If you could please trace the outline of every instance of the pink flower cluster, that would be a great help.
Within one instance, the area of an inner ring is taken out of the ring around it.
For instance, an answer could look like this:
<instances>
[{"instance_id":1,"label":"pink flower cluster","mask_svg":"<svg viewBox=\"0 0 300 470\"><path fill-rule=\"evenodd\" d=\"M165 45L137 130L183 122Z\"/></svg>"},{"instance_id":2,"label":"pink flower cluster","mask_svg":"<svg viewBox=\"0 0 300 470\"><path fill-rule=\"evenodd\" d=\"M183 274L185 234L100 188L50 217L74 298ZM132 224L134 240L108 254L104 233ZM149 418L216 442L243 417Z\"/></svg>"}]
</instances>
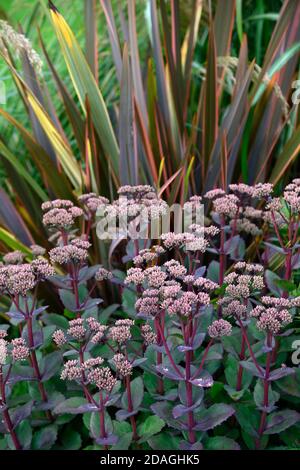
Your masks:
<instances>
[{"instance_id":1,"label":"pink flower cluster","mask_svg":"<svg viewBox=\"0 0 300 470\"><path fill-rule=\"evenodd\" d=\"M75 219L83 215L82 209L74 205L71 201L67 200L63 200L57 199L58 200L48 201L42 204L42 210L45 212L43 216L43 224L50 229L65 230L71 227L75 223Z\"/></svg>"}]
</instances>

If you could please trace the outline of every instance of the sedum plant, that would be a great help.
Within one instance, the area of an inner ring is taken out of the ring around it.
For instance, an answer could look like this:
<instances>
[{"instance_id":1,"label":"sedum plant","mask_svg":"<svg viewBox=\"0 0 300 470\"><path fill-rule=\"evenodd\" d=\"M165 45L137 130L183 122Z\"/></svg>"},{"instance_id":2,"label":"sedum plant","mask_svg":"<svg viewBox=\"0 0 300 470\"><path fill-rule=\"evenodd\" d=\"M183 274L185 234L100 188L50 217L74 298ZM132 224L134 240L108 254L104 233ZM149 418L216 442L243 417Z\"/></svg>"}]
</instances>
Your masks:
<instances>
[{"instance_id":1,"label":"sedum plant","mask_svg":"<svg viewBox=\"0 0 300 470\"><path fill-rule=\"evenodd\" d=\"M119 189L119 199L111 200L90 192L80 197L77 204L69 200L57 199L43 203L43 224L53 247L45 249L35 244L28 260L20 250L4 255L0 270L1 297L9 304L0 331L1 449L163 449L203 450L218 449L297 449L299 438L299 369L292 353L297 334L297 317L300 301L298 282L300 185L299 179L295 179L284 188L283 194L274 196L274 187L268 183L254 185L234 184L228 190L213 188L202 197L193 195L185 204L185 208L195 212L204 202L205 224L193 223L184 231L166 231L157 239L137 239L131 229L160 218L167 209L166 203L151 186L124 186ZM97 223L102 223L102 217L114 214L119 224L127 212L130 230L111 242L110 250L119 252L108 266L93 264L90 255ZM50 291L52 302L48 306L39 299ZM111 293L107 300L101 295L106 292ZM141 207L146 212L141 219ZM112 303L113 292L117 303Z\"/></svg>"}]
</instances>

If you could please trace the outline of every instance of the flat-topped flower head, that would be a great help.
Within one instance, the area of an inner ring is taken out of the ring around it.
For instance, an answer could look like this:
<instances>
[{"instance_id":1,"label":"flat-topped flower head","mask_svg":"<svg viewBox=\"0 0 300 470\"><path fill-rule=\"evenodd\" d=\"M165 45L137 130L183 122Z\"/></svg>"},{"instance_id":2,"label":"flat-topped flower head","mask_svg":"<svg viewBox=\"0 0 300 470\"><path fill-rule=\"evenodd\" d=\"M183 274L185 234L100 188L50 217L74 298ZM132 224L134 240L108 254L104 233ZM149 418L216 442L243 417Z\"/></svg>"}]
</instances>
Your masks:
<instances>
[{"instance_id":1,"label":"flat-topped flower head","mask_svg":"<svg viewBox=\"0 0 300 470\"><path fill-rule=\"evenodd\" d=\"M144 282L145 278L145 275L142 269L137 267L133 268L131 268L127 271L127 275L124 281L125 284L129 284L132 283L136 285L140 285Z\"/></svg>"},{"instance_id":2,"label":"flat-topped flower head","mask_svg":"<svg viewBox=\"0 0 300 470\"><path fill-rule=\"evenodd\" d=\"M26 344L25 340L22 338L16 338L11 341L12 349L12 357L14 361L21 361L27 359L29 355L29 349Z\"/></svg>"},{"instance_id":3,"label":"flat-topped flower head","mask_svg":"<svg viewBox=\"0 0 300 470\"><path fill-rule=\"evenodd\" d=\"M86 333L86 329L84 325L84 321L81 317L73 320L72 319L69 323L69 327L67 331L67 334L73 338L78 341L83 341L85 338Z\"/></svg>"},{"instance_id":4,"label":"flat-topped flower head","mask_svg":"<svg viewBox=\"0 0 300 470\"><path fill-rule=\"evenodd\" d=\"M34 260L33 260L31 264L32 270L37 279L42 280L49 278L49 277L54 276L55 272L54 268L48 262L48 261L42 258L38 258Z\"/></svg>"},{"instance_id":5,"label":"flat-topped flower head","mask_svg":"<svg viewBox=\"0 0 300 470\"><path fill-rule=\"evenodd\" d=\"M83 367L82 367L77 359L73 359L75 360L70 360L65 363L61 375L61 379L64 380L68 380L70 381L82 379L82 375Z\"/></svg>"},{"instance_id":6,"label":"flat-topped flower head","mask_svg":"<svg viewBox=\"0 0 300 470\"><path fill-rule=\"evenodd\" d=\"M102 357L98 356L99 357L91 358L90 358L84 361L82 365L85 370L90 369L96 366L103 364L104 360Z\"/></svg>"},{"instance_id":7,"label":"flat-topped flower head","mask_svg":"<svg viewBox=\"0 0 300 470\"><path fill-rule=\"evenodd\" d=\"M148 286L156 288L160 287L164 282L167 278L167 274L160 267L156 266L148 268L144 271L144 274L148 284Z\"/></svg>"},{"instance_id":8,"label":"flat-topped flower head","mask_svg":"<svg viewBox=\"0 0 300 470\"><path fill-rule=\"evenodd\" d=\"M71 201L67 200L62 200L58 199L53 201L48 201L42 204L42 210L45 212L43 216L43 224L50 229L65 230L69 229L75 222L75 219L81 216L83 212L81 208L75 206Z\"/></svg>"},{"instance_id":9,"label":"flat-topped flower head","mask_svg":"<svg viewBox=\"0 0 300 470\"><path fill-rule=\"evenodd\" d=\"M166 268L168 274L173 277L176 278L182 278L187 273L187 269L177 261L176 260L173 260L165 262L163 266Z\"/></svg>"},{"instance_id":10,"label":"flat-topped flower head","mask_svg":"<svg viewBox=\"0 0 300 470\"><path fill-rule=\"evenodd\" d=\"M117 380L113 375L109 367L98 367L96 368L91 370L87 375L87 380L91 383L96 385L98 389L102 391L111 392L117 381Z\"/></svg>"},{"instance_id":11,"label":"flat-topped flower head","mask_svg":"<svg viewBox=\"0 0 300 470\"><path fill-rule=\"evenodd\" d=\"M220 229L217 227L213 225L207 226L202 226L198 224L193 224L189 226L189 230L197 235L202 236L213 237L219 234L220 233Z\"/></svg>"},{"instance_id":12,"label":"flat-topped flower head","mask_svg":"<svg viewBox=\"0 0 300 470\"><path fill-rule=\"evenodd\" d=\"M30 246L31 251L33 256L38 256L36 257L42 256L46 253L46 249L36 244L34 244Z\"/></svg>"},{"instance_id":13,"label":"flat-topped flower head","mask_svg":"<svg viewBox=\"0 0 300 470\"><path fill-rule=\"evenodd\" d=\"M214 282L207 278L202 277L200 276L193 281L193 286L202 290L209 292L211 292L217 289L219 286L218 284Z\"/></svg>"},{"instance_id":14,"label":"flat-topped flower head","mask_svg":"<svg viewBox=\"0 0 300 470\"><path fill-rule=\"evenodd\" d=\"M113 274L108 270L104 268L100 267L102 268L99 268L95 275L95 280L100 282L104 280L109 280L113 278Z\"/></svg>"},{"instance_id":15,"label":"flat-topped flower head","mask_svg":"<svg viewBox=\"0 0 300 470\"><path fill-rule=\"evenodd\" d=\"M90 341L94 344L98 344L104 339L106 330L108 329L108 326L99 324L99 325L96 330L93 330L95 332L92 337ZM92 328L90 329L92 330Z\"/></svg>"},{"instance_id":16,"label":"flat-topped flower head","mask_svg":"<svg viewBox=\"0 0 300 470\"><path fill-rule=\"evenodd\" d=\"M110 327L108 334L108 337L119 344L123 344L127 342L132 337L130 329L133 325L135 321L128 319L120 319L115 322L115 326Z\"/></svg>"},{"instance_id":17,"label":"flat-topped flower head","mask_svg":"<svg viewBox=\"0 0 300 470\"><path fill-rule=\"evenodd\" d=\"M143 292L143 296L136 301L135 306L137 312L140 316L149 317L153 316L153 317L160 313L160 304L158 296L149 296Z\"/></svg>"},{"instance_id":18,"label":"flat-topped flower head","mask_svg":"<svg viewBox=\"0 0 300 470\"><path fill-rule=\"evenodd\" d=\"M248 218L244 217L239 219L233 220L230 221L230 226L234 229L239 233L245 232L244 233L252 235L252 236L256 236L262 233L261 229L258 226L258 225L248 219Z\"/></svg>"},{"instance_id":19,"label":"flat-topped flower head","mask_svg":"<svg viewBox=\"0 0 300 470\"><path fill-rule=\"evenodd\" d=\"M63 265L71 262L76 263L85 263L88 257L88 252L86 248L80 248L73 243L60 247L56 247L50 250L49 254L51 262L55 265L55 263Z\"/></svg>"},{"instance_id":20,"label":"flat-topped flower head","mask_svg":"<svg viewBox=\"0 0 300 470\"><path fill-rule=\"evenodd\" d=\"M54 332L52 336L53 340L58 347L62 347L63 345L67 343L67 339L65 333L64 334L63 330L59 329Z\"/></svg>"},{"instance_id":21,"label":"flat-topped flower head","mask_svg":"<svg viewBox=\"0 0 300 470\"><path fill-rule=\"evenodd\" d=\"M214 189L209 191L203 196L207 199L212 200L216 198L224 196L226 194L224 190L220 188L216 188Z\"/></svg>"},{"instance_id":22,"label":"flat-topped flower head","mask_svg":"<svg viewBox=\"0 0 300 470\"><path fill-rule=\"evenodd\" d=\"M5 264L22 264L25 258L25 254L23 253L19 250L15 250L15 251L8 253L2 257Z\"/></svg>"},{"instance_id":23,"label":"flat-topped flower head","mask_svg":"<svg viewBox=\"0 0 300 470\"><path fill-rule=\"evenodd\" d=\"M26 263L27 264L12 265L8 265L0 268L0 289L5 292L9 293L11 295L17 295L26 296L28 292L34 288L36 284L37 280L35 276L31 265Z\"/></svg>"},{"instance_id":24,"label":"flat-topped flower head","mask_svg":"<svg viewBox=\"0 0 300 470\"><path fill-rule=\"evenodd\" d=\"M223 319L218 319L220 320L215 320L208 328L208 333L211 338L220 338L223 336L230 336L232 332L232 328L231 324L227 321Z\"/></svg>"},{"instance_id":25,"label":"flat-topped flower head","mask_svg":"<svg viewBox=\"0 0 300 470\"><path fill-rule=\"evenodd\" d=\"M141 334L143 338L146 345L156 344L157 342L157 336L156 334L148 323L146 324L141 326Z\"/></svg>"},{"instance_id":26,"label":"flat-topped flower head","mask_svg":"<svg viewBox=\"0 0 300 470\"><path fill-rule=\"evenodd\" d=\"M132 373L132 369L133 369L132 365L121 352L113 356L113 362L117 371L122 377L126 377L131 375Z\"/></svg>"},{"instance_id":27,"label":"flat-topped flower head","mask_svg":"<svg viewBox=\"0 0 300 470\"><path fill-rule=\"evenodd\" d=\"M231 300L229 303L224 305L222 312L224 316L232 316L239 319L244 320L248 319L247 318L248 311L247 306L242 303L238 300ZM221 302L218 302L219 306L223 304L222 299Z\"/></svg>"},{"instance_id":28,"label":"flat-topped flower head","mask_svg":"<svg viewBox=\"0 0 300 470\"><path fill-rule=\"evenodd\" d=\"M254 198L267 198L272 195L273 189L273 184L269 183L259 183L254 186L252 196Z\"/></svg>"},{"instance_id":29,"label":"flat-topped flower head","mask_svg":"<svg viewBox=\"0 0 300 470\"><path fill-rule=\"evenodd\" d=\"M218 214L224 216L229 216L227 217L233 218L237 215L238 211L239 207L238 209L239 198L233 194L228 194L230 195L225 195L221 197L217 197L217 198L213 200L213 210Z\"/></svg>"},{"instance_id":30,"label":"flat-topped flower head","mask_svg":"<svg viewBox=\"0 0 300 470\"><path fill-rule=\"evenodd\" d=\"M87 193L89 194L85 194L78 197L79 202L83 205L86 211L91 213L95 213L99 210L103 210L104 211L109 203L109 200L105 197L101 196L97 196L96 193Z\"/></svg>"},{"instance_id":31,"label":"flat-topped flower head","mask_svg":"<svg viewBox=\"0 0 300 470\"><path fill-rule=\"evenodd\" d=\"M238 183L240 184L230 184L229 187L230 190L237 195L241 197L248 196L252 196L254 189L254 187L243 183Z\"/></svg>"}]
</instances>

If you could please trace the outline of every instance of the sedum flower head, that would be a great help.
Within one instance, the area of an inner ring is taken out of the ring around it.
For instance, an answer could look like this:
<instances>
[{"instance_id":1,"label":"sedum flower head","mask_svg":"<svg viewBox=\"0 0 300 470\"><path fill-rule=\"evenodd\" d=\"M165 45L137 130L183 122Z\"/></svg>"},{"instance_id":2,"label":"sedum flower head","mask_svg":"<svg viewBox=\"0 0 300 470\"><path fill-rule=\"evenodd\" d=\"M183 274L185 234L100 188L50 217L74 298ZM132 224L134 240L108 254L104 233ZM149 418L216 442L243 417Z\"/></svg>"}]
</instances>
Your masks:
<instances>
[{"instance_id":1,"label":"sedum flower head","mask_svg":"<svg viewBox=\"0 0 300 470\"><path fill-rule=\"evenodd\" d=\"M208 333L211 338L219 338L223 336L230 336L232 332L232 328L231 324L227 321L223 319L218 319L220 320L215 320L208 328Z\"/></svg>"},{"instance_id":2,"label":"sedum flower head","mask_svg":"<svg viewBox=\"0 0 300 470\"><path fill-rule=\"evenodd\" d=\"M117 371L120 375L124 377L129 376L132 374L132 365L121 352L113 356L113 362L115 366Z\"/></svg>"}]
</instances>

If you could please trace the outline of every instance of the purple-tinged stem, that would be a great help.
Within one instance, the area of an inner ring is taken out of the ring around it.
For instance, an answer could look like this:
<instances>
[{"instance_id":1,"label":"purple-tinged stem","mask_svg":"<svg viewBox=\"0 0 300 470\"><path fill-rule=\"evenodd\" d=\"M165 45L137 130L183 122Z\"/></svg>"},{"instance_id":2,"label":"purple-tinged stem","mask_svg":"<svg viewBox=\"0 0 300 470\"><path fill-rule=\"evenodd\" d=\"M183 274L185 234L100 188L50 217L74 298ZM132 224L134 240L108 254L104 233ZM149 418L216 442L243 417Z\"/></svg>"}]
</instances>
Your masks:
<instances>
[{"instance_id":1,"label":"purple-tinged stem","mask_svg":"<svg viewBox=\"0 0 300 470\"><path fill-rule=\"evenodd\" d=\"M159 323L160 322L159 318L155 318L154 322L155 332L157 336L157 342L158 346L162 346L162 340L160 332ZM158 376L157 391L160 395L164 395L164 385L162 376ZM162 364L163 356L162 358L162 353L158 351L157 353L157 357L156 361L158 367Z\"/></svg>"},{"instance_id":2,"label":"purple-tinged stem","mask_svg":"<svg viewBox=\"0 0 300 470\"><path fill-rule=\"evenodd\" d=\"M224 281L224 277L226 266L226 255L224 250L225 248L225 227L224 229L225 223L224 216L221 217L220 235L220 239L219 258L220 262L219 273L219 284L221 287ZM218 311L218 317L220 318L222 315L222 308L223 307L219 306Z\"/></svg>"},{"instance_id":3,"label":"purple-tinged stem","mask_svg":"<svg viewBox=\"0 0 300 470\"><path fill-rule=\"evenodd\" d=\"M247 333L240 319L238 319L238 322L241 329L247 345L249 352L254 364L261 375L262 373L263 375L263 371L262 369L258 363L256 359L252 349L248 338Z\"/></svg>"},{"instance_id":4,"label":"purple-tinged stem","mask_svg":"<svg viewBox=\"0 0 300 470\"><path fill-rule=\"evenodd\" d=\"M82 345L83 344L80 344L79 353L79 357L80 365L82 366L84 362L84 351ZM87 389L85 388L84 387L84 391L86 399L91 403L91 401L89 393L87 393ZM84 385L86 380L84 369L83 368L81 373L82 377L82 381Z\"/></svg>"},{"instance_id":5,"label":"purple-tinged stem","mask_svg":"<svg viewBox=\"0 0 300 470\"><path fill-rule=\"evenodd\" d=\"M128 406L128 411L131 413L133 410L133 406L131 390L130 377L131 376L126 376L125 378L125 382L127 394ZM130 416L131 426L132 426L133 438L135 441L139 439L138 434L137 436L136 422L134 414L133 416Z\"/></svg>"},{"instance_id":6,"label":"purple-tinged stem","mask_svg":"<svg viewBox=\"0 0 300 470\"><path fill-rule=\"evenodd\" d=\"M31 364L33 368L35 376L36 379L38 383L38 387L43 401L48 403L48 398L43 384L41 380L42 378L39 367L36 355L34 348L34 340L32 324L32 318L30 315L27 319L28 340L30 349L30 354ZM50 410L47 410L46 413L47 418L53 423L54 419Z\"/></svg>"},{"instance_id":7,"label":"purple-tinged stem","mask_svg":"<svg viewBox=\"0 0 300 470\"><path fill-rule=\"evenodd\" d=\"M260 424L258 433L259 437L256 443L256 447L260 449L262 435L265 429L267 414L266 408L268 407L269 403L269 378L271 365L272 355L272 351L268 351L266 361L266 371L264 381L264 392L263 405L265 409L262 411ZM272 336L269 332L267 335L267 344L268 348L271 348L272 342Z\"/></svg>"},{"instance_id":8,"label":"purple-tinged stem","mask_svg":"<svg viewBox=\"0 0 300 470\"><path fill-rule=\"evenodd\" d=\"M186 365L185 369L186 375L186 380L185 382L186 386L186 390L187 406L190 407L193 405L192 387L192 383L190 382L191 376L191 356L192 358L191 352L193 351L186 351L185 355L186 359ZM193 445L196 441L196 437L195 432L193 429L195 424L194 419L193 411L188 411L188 434L189 442Z\"/></svg>"},{"instance_id":9,"label":"purple-tinged stem","mask_svg":"<svg viewBox=\"0 0 300 470\"><path fill-rule=\"evenodd\" d=\"M163 344L167 355L174 369L177 373L179 375L183 378L184 377L180 370L178 368L172 356L170 351L166 340L163 332L159 324L158 325L158 329L160 333Z\"/></svg>"},{"instance_id":10,"label":"purple-tinged stem","mask_svg":"<svg viewBox=\"0 0 300 470\"><path fill-rule=\"evenodd\" d=\"M14 429L14 427L10 417L9 411L6 407L5 381L3 379L3 370L1 365L0 367L0 378L1 402L4 409L2 410L3 418L4 421L7 429L10 435L16 450L22 450L22 446L21 445Z\"/></svg>"},{"instance_id":11,"label":"purple-tinged stem","mask_svg":"<svg viewBox=\"0 0 300 470\"><path fill-rule=\"evenodd\" d=\"M205 350L200 364L196 371L193 375L192 379L198 378L197 377L202 370L206 359L208 354L209 350L213 343L213 339L210 339L210 340Z\"/></svg>"},{"instance_id":12,"label":"purple-tinged stem","mask_svg":"<svg viewBox=\"0 0 300 470\"><path fill-rule=\"evenodd\" d=\"M104 440L107 436L105 428L105 410L102 392L101 390L99 393L99 404L100 406L99 411L100 429L100 437ZM108 450L108 446L104 446L104 450Z\"/></svg>"},{"instance_id":13,"label":"purple-tinged stem","mask_svg":"<svg viewBox=\"0 0 300 470\"><path fill-rule=\"evenodd\" d=\"M239 391L241 390L242 386L243 368L240 364L239 364L237 381L236 390ZM239 355L239 357L241 361L245 359L245 355L246 343L244 335L242 333L241 351Z\"/></svg>"}]
</instances>

